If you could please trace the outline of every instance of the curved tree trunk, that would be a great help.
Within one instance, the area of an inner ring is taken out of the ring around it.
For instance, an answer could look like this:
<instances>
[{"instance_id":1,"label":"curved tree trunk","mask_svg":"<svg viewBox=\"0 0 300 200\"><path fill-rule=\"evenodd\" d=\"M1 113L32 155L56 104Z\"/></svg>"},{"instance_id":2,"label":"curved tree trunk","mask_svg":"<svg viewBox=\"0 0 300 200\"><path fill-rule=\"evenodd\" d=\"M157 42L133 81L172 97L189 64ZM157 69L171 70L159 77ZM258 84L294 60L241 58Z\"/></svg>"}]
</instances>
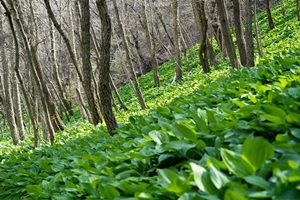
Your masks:
<instances>
[{"instance_id":1,"label":"curved tree trunk","mask_svg":"<svg viewBox=\"0 0 300 200\"><path fill-rule=\"evenodd\" d=\"M112 95L109 83L110 59L111 36L112 31L111 28L111 24L110 17L108 13L106 2L105 0L96 0L97 8L98 8L102 26L101 43L101 53L100 51L101 57L100 61L99 80L99 89L101 104L101 109L109 134L112 136L117 133L115 131L118 126L117 122L112 109L111 101Z\"/></svg>"}]
</instances>

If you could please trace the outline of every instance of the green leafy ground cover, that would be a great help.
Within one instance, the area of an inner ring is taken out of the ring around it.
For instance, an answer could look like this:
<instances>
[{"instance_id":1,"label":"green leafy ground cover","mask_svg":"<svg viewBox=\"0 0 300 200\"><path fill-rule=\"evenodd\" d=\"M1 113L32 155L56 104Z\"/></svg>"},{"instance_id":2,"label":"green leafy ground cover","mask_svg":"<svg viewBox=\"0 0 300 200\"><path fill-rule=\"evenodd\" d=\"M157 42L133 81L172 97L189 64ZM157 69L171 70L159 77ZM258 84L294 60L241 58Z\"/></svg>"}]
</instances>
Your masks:
<instances>
[{"instance_id":1,"label":"green leafy ground cover","mask_svg":"<svg viewBox=\"0 0 300 200\"><path fill-rule=\"evenodd\" d=\"M58 135L58 140L53 147L43 144L41 148L34 150L29 140L16 147L11 147L8 142L0 142L0 199L155 199L178 199L182 200L201 199L295 199L300 196L300 41L299 23L296 19L293 1L285 1L287 13L285 17L280 16L280 8L273 9L277 28L268 32L266 24L262 26L265 57L257 60L257 66L251 70L245 69L234 71L228 65L228 61L208 75L201 74L199 64L190 51L193 74L185 77L183 82L171 84L175 65L172 61L163 65L160 70L163 87L156 89L152 84L152 75L148 74L140 79L148 106L153 109L140 111L130 85L120 89L121 95L133 111L126 113L122 113L117 116L120 123L119 134L110 138L103 126L94 127L86 122L78 120L68 125L68 129ZM262 12L260 16L261 23L267 22L266 16Z\"/></svg>"}]
</instances>

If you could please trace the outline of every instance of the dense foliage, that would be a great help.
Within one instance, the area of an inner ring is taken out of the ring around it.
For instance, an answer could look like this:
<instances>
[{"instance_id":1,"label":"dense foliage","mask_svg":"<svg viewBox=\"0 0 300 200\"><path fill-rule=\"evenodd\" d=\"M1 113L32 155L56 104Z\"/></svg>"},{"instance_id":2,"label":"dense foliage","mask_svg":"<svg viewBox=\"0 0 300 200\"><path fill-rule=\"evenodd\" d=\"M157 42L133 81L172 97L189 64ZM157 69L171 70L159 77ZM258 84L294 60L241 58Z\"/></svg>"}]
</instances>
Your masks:
<instances>
[{"instance_id":1,"label":"dense foliage","mask_svg":"<svg viewBox=\"0 0 300 200\"><path fill-rule=\"evenodd\" d=\"M182 82L170 84L173 78L174 62L165 63L160 69L162 87L158 89L152 85L152 73L139 79L149 107L154 108L145 112L139 110L118 114L119 125L118 134L113 137L109 137L104 126L95 127L81 120L74 121L67 130L59 134L58 140L54 146L42 145L41 149L32 149L31 141L23 142L19 147L12 147L6 142L0 142L0 199L149 199L179 199L183 200L200 199L259 199L263 198L274 199L293 199L300 196L300 38L299 23L296 19L294 4L288 0L286 16L282 17L279 8L274 8L275 24L276 28L269 32L266 24L263 25L263 42L265 57L257 60L257 66L249 70L245 68L239 71L230 69L227 61L207 75L201 74L195 51L190 50L190 59L193 66L193 72L190 76L186 75ZM132 110L138 107L131 87L128 85L120 89L121 95ZM260 23L267 23L266 14L260 13Z\"/></svg>"}]
</instances>

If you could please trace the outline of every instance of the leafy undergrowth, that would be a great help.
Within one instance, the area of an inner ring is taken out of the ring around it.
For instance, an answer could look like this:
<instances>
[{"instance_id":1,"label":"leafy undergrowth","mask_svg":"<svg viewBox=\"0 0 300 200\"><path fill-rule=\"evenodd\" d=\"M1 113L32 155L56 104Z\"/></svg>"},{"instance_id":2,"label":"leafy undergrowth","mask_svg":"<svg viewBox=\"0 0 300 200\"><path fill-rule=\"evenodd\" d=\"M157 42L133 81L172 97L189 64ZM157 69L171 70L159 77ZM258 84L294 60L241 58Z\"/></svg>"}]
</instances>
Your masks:
<instances>
[{"instance_id":1,"label":"leafy undergrowth","mask_svg":"<svg viewBox=\"0 0 300 200\"><path fill-rule=\"evenodd\" d=\"M32 141L26 141L18 147L11 147L1 142L0 159L0 199L154 199L176 199L187 200L196 199L295 199L300 196L300 46L299 23L294 15L294 8L286 7L291 11L283 18L277 17L275 30L270 31L264 30L264 49L267 55L262 59L257 59L257 64L255 68L236 71L224 66L214 70L208 75L199 73L199 63L191 59L193 70L192 75L186 76L184 81L172 84L174 64L170 62L160 68L163 87L158 89L153 87L151 74L141 77L140 82L150 109L146 111L139 111L130 86L125 87L119 90L129 106L138 110L119 114L120 127L116 136L109 137L105 128L99 125L95 127L81 120L69 125L67 130L59 134L55 146L51 147L44 144L41 149L31 149ZM274 8L274 16L279 16L280 8ZM261 20L267 22L266 18L261 13Z\"/></svg>"}]
</instances>

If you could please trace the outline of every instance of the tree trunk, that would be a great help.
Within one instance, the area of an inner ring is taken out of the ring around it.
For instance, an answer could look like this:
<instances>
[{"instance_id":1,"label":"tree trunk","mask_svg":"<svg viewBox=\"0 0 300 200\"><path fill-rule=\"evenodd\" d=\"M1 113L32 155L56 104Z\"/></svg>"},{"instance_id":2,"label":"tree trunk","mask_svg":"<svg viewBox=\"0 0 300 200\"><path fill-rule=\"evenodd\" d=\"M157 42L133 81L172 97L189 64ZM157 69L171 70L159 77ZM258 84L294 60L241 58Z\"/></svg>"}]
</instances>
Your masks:
<instances>
[{"instance_id":1,"label":"tree trunk","mask_svg":"<svg viewBox=\"0 0 300 200\"><path fill-rule=\"evenodd\" d=\"M117 122L112 109L111 100L112 96L111 89L109 84L110 80L109 81L110 65L110 58L111 36L112 31L111 28L111 22L107 7L105 0L96 0L97 7L99 12L102 27L101 38L101 43L100 47L101 51L100 67L99 74L99 89L101 104L101 109L109 134L112 136L117 133L115 131L118 126Z\"/></svg>"},{"instance_id":2,"label":"tree trunk","mask_svg":"<svg viewBox=\"0 0 300 200\"><path fill-rule=\"evenodd\" d=\"M256 38L257 47L259 55L262 59L263 56L263 53L261 41L261 36L258 22L257 17L256 1L257 0L254 0L253 8L254 12L254 24L255 28Z\"/></svg>"},{"instance_id":3,"label":"tree trunk","mask_svg":"<svg viewBox=\"0 0 300 200\"><path fill-rule=\"evenodd\" d=\"M136 74L135 74L131 58L130 54L127 40L125 31L120 19L119 12L117 5L116 0L112 0L116 17L117 23L121 33L122 40L124 47L126 55L126 59L128 63L129 67L129 71L131 76L132 82L133 80L134 89L139 101L139 103L142 109L146 109L146 104L140 87Z\"/></svg>"},{"instance_id":4,"label":"tree trunk","mask_svg":"<svg viewBox=\"0 0 300 200\"><path fill-rule=\"evenodd\" d=\"M178 27L179 19L179 13L178 0L171 0L172 9L173 17L173 34L175 50L176 56L175 55L176 61L176 79L175 77L176 82L180 81L182 78L182 64L181 57L180 44L180 40Z\"/></svg>"},{"instance_id":5,"label":"tree trunk","mask_svg":"<svg viewBox=\"0 0 300 200\"><path fill-rule=\"evenodd\" d=\"M75 115L74 114L72 107L69 101L67 100L65 92L64 92L60 77L59 75L57 62L56 53L56 46L55 42L54 29L53 24L50 18L49 18L50 36L51 40L50 44L51 48L50 52L52 65L53 65L52 67L54 80L55 80L58 87L58 94L63 104L66 109L67 113L71 116Z\"/></svg>"},{"instance_id":6,"label":"tree trunk","mask_svg":"<svg viewBox=\"0 0 300 200\"><path fill-rule=\"evenodd\" d=\"M226 8L224 2L224 0L217 0L216 2L217 4L219 19L221 26L222 30L223 38L229 58L233 68L236 69L240 69L240 64L236 54L234 46L232 37L231 36L229 25L228 21Z\"/></svg>"},{"instance_id":7,"label":"tree trunk","mask_svg":"<svg viewBox=\"0 0 300 200\"><path fill-rule=\"evenodd\" d=\"M93 124L96 125L103 122L102 121L100 114L100 109L96 96L95 85L93 81L92 82L93 76L92 74L93 72L90 60L90 47L91 43L90 40L91 36L90 31L90 19L89 0L80 0L81 10L82 14L81 19L81 34L82 38L81 45L82 52L81 50L83 69L83 73L84 77L83 82L83 86L86 92L86 94L90 108L90 112L93 120Z\"/></svg>"},{"instance_id":8,"label":"tree trunk","mask_svg":"<svg viewBox=\"0 0 300 200\"><path fill-rule=\"evenodd\" d=\"M248 68L254 66L254 48L252 32L252 16L253 18L252 11L252 0L245 0L245 24L246 22L245 28L246 46L247 46L246 50L247 54L247 60L246 65Z\"/></svg>"},{"instance_id":9,"label":"tree trunk","mask_svg":"<svg viewBox=\"0 0 300 200\"><path fill-rule=\"evenodd\" d=\"M4 91L5 96L3 97L4 99L4 106L8 123L9 125L11 137L14 145L18 145L20 141L18 134L15 118L15 116L12 98L11 89L10 78L11 74L7 61L5 47L5 43L4 33L2 32L3 28L2 18L1 20L0 18L0 35L4 35L0 37L0 44L1 58L3 71L4 75L3 79Z\"/></svg>"},{"instance_id":10,"label":"tree trunk","mask_svg":"<svg viewBox=\"0 0 300 200\"><path fill-rule=\"evenodd\" d=\"M154 37L153 32L153 25L151 24L150 26L149 21L149 20L147 16L147 0L144 0L144 3L142 3L143 13L143 17L144 21L146 38L148 49L150 56L151 63L153 71L155 85L158 87L160 87L160 83L158 71L158 64L157 62L155 49L155 45L152 40L152 37ZM150 34L150 30L151 28L151 32ZM152 36L151 38L151 34L152 32ZM150 8L151 10L151 5Z\"/></svg>"},{"instance_id":11,"label":"tree trunk","mask_svg":"<svg viewBox=\"0 0 300 200\"><path fill-rule=\"evenodd\" d=\"M272 30L274 28L274 24L271 11L270 6L270 0L265 0L266 5L266 9L268 20L268 22L270 30Z\"/></svg>"},{"instance_id":12,"label":"tree trunk","mask_svg":"<svg viewBox=\"0 0 300 200\"><path fill-rule=\"evenodd\" d=\"M114 90L120 104L122 108L126 111L128 111L128 108L127 108L122 100L120 95L119 94L117 89L111 76L111 73L110 76L110 83L112 87L113 91Z\"/></svg>"},{"instance_id":13,"label":"tree trunk","mask_svg":"<svg viewBox=\"0 0 300 200\"><path fill-rule=\"evenodd\" d=\"M9 22L10 29L11 29L14 40L15 48L15 69L16 75L21 86L21 90L23 94L25 101L28 113L30 119L28 127L29 132L30 134L30 121L33 124L35 147L38 147L39 145L39 136L40 134L38 128L37 121L34 117L33 109L32 108L32 104L29 99L28 95L26 91L24 82L20 72L19 71L19 41L16 34L12 19L10 11L4 3L5 2L1 1L6 11Z\"/></svg>"},{"instance_id":14,"label":"tree trunk","mask_svg":"<svg viewBox=\"0 0 300 200\"><path fill-rule=\"evenodd\" d=\"M238 0L232 0L233 4L234 18L235 32L237 44L240 56L241 64L244 66L246 66L247 62L247 57L245 41L243 32L243 28L241 20L240 1ZM250 16L246 16L246 21L251 20L251 24L250 25L252 26L252 15ZM247 17L250 17L249 20ZM248 45L247 48L250 48ZM248 28L250 27L246 27L246 29ZM252 34L252 32L251 32L251 36ZM249 0L245 0L247 1ZM251 29L251 30L252 31L252 28Z\"/></svg>"},{"instance_id":15,"label":"tree trunk","mask_svg":"<svg viewBox=\"0 0 300 200\"><path fill-rule=\"evenodd\" d=\"M296 5L296 9L298 21L300 21L300 11L299 6L300 8L299 4L299 0L297 0Z\"/></svg>"},{"instance_id":16,"label":"tree trunk","mask_svg":"<svg viewBox=\"0 0 300 200\"><path fill-rule=\"evenodd\" d=\"M199 19L200 20L196 20L200 23L198 26L201 37L201 41L199 51L199 57L204 73L206 73L210 72L210 69L208 61L207 43L207 30L208 28L207 21L205 13L204 5L204 1L202 0L200 2L197 0L193 0L193 6L195 6L195 14L197 14L198 15L194 17Z\"/></svg>"}]
</instances>

